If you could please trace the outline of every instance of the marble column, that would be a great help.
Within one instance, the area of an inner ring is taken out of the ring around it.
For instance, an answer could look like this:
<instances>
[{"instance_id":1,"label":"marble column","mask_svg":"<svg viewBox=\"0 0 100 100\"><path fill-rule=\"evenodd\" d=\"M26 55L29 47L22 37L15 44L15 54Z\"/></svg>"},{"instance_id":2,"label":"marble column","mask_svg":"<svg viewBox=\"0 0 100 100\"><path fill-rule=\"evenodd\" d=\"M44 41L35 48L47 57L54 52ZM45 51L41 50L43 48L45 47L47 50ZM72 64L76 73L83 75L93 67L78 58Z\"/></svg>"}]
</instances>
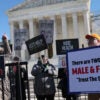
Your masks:
<instances>
[{"instance_id":1,"label":"marble column","mask_svg":"<svg viewBox=\"0 0 100 100\"><path fill-rule=\"evenodd\" d=\"M19 21L19 29L23 29L24 27L23 20Z\"/></svg>"},{"instance_id":2,"label":"marble column","mask_svg":"<svg viewBox=\"0 0 100 100\"><path fill-rule=\"evenodd\" d=\"M79 33L78 29L78 25L77 14L75 13L72 14L73 22L73 28L74 34L74 38L78 38L78 33L79 35L78 31Z\"/></svg>"},{"instance_id":3,"label":"marble column","mask_svg":"<svg viewBox=\"0 0 100 100\"><path fill-rule=\"evenodd\" d=\"M57 36L56 38L57 34L57 30L56 17L55 16L51 16L50 19L54 21L54 28L53 41L53 57L57 56L56 55L56 40Z\"/></svg>"},{"instance_id":4,"label":"marble column","mask_svg":"<svg viewBox=\"0 0 100 100\"><path fill-rule=\"evenodd\" d=\"M24 42L21 47L21 60L24 61L26 60L26 46ZM20 21L19 22L19 28L20 30L24 29L24 27L23 20L22 20Z\"/></svg>"},{"instance_id":5,"label":"marble column","mask_svg":"<svg viewBox=\"0 0 100 100\"><path fill-rule=\"evenodd\" d=\"M12 55L15 55L14 46L14 22L10 21L12 22L9 22L10 26L10 32L11 34L10 35L12 47Z\"/></svg>"},{"instance_id":6,"label":"marble column","mask_svg":"<svg viewBox=\"0 0 100 100\"><path fill-rule=\"evenodd\" d=\"M31 19L28 19L29 27L29 37L30 39L34 37L34 25L32 17ZM30 60L34 60L35 58L35 54L32 54L30 58Z\"/></svg>"},{"instance_id":7,"label":"marble column","mask_svg":"<svg viewBox=\"0 0 100 100\"><path fill-rule=\"evenodd\" d=\"M34 32L33 28L34 30L33 19L29 19L28 21L29 25L29 37L30 39L34 37Z\"/></svg>"},{"instance_id":8,"label":"marble column","mask_svg":"<svg viewBox=\"0 0 100 100\"><path fill-rule=\"evenodd\" d=\"M63 39L66 39L67 35L68 37L67 30L67 25L66 21L67 23L66 19L66 15L64 14L61 15L62 27L62 33Z\"/></svg>"},{"instance_id":9,"label":"marble column","mask_svg":"<svg viewBox=\"0 0 100 100\"><path fill-rule=\"evenodd\" d=\"M90 34L90 22L89 13L87 12L85 12L83 13L84 21L85 33L86 34Z\"/></svg>"}]
</instances>

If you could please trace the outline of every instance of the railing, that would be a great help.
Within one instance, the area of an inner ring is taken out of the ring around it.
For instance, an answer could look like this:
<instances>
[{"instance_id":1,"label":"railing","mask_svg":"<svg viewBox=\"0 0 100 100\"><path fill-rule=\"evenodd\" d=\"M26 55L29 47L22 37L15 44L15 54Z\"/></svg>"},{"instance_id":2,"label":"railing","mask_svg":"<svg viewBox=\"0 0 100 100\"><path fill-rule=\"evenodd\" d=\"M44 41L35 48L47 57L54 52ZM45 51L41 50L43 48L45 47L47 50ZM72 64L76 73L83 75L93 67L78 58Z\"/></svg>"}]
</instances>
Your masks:
<instances>
[{"instance_id":1,"label":"railing","mask_svg":"<svg viewBox=\"0 0 100 100\"><path fill-rule=\"evenodd\" d=\"M32 8L46 5L50 5L60 3L73 1L78 1L76 0L37 0L39 1L34 1L34 2L29 4L24 8L31 8L32 6Z\"/></svg>"},{"instance_id":2,"label":"railing","mask_svg":"<svg viewBox=\"0 0 100 100\"><path fill-rule=\"evenodd\" d=\"M30 90L26 89L26 95L27 99L25 100L37 100L36 96L34 92L34 86L33 88L34 78L30 78L32 79L29 79L29 89ZM66 100L66 99L62 97L62 93L61 90L57 89L58 84L60 80L61 79L59 79L56 77L54 78L55 82L56 91L54 100ZM11 92L9 90L10 86L9 85L9 81L6 82L8 82L5 86L5 87L4 87L6 91L3 93L5 93L4 98L6 99L2 99L2 92L1 94L2 91L2 87L0 93L1 97L0 100L9 100L10 95L11 97ZM88 100L88 94L78 94L77 96L77 100ZM30 95L29 99L28 97L28 90L30 94ZM8 87L7 89L6 87L7 85ZM11 100L12 100L12 99L11 98Z\"/></svg>"},{"instance_id":3,"label":"railing","mask_svg":"<svg viewBox=\"0 0 100 100\"><path fill-rule=\"evenodd\" d=\"M55 99L53 100L66 100L66 99L62 97L62 95L61 90L57 89L57 85L58 85L60 79L56 78L55 79L55 84L56 88ZM34 84L34 79L29 79L29 83L30 91L30 100L37 100L35 94L34 93L33 82ZM77 100L88 100L88 98L87 94L78 94L77 96Z\"/></svg>"}]
</instances>

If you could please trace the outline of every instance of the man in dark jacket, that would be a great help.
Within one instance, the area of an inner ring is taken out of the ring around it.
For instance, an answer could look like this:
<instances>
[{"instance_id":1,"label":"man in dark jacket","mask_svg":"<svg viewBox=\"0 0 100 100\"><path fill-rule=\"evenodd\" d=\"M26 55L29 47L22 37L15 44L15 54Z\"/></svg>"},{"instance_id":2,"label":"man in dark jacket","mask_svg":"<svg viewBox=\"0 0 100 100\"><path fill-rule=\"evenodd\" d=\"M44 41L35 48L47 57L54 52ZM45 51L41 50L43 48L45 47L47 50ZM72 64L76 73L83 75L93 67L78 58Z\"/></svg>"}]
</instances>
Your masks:
<instances>
[{"instance_id":1,"label":"man in dark jacket","mask_svg":"<svg viewBox=\"0 0 100 100\"><path fill-rule=\"evenodd\" d=\"M37 99L38 100L46 100L44 99L49 100L54 100L55 90L54 75L57 75L57 71L58 72L56 67L49 63L45 56L43 55L42 55L37 64L34 65L31 72L32 75L35 76L34 89Z\"/></svg>"}]
</instances>

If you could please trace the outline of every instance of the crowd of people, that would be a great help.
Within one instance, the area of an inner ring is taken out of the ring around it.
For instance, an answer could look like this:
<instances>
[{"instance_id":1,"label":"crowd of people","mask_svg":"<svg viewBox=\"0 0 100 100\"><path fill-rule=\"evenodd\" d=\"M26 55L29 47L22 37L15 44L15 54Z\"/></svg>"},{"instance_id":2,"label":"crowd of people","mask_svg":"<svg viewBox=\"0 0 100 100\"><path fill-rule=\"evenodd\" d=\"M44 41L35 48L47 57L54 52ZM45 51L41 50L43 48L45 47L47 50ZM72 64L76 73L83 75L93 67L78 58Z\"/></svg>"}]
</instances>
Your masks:
<instances>
[{"instance_id":1,"label":"crowd of people","mask_svg":"<svg viewBox=\"0 0 100 100\"><path fill-rule=\"evenodd\" d=\"M34 92L36 96L37 100L54 100L55 95L56 91L55 83L54 79L55 75L56 77L59 76L58 73L58 68L54 66L54 65L50 63L48 59L45 55L41 55L38 59L37 63L33 65L31 72L31 75L34 76ZM18 66L12 66L7 73L7 76L11 83L10 88L11 91L8 92L11 92L12 90L12 97L10 96L8 100L26 100L26 95L25 88L26 90L25 82L28 78L26 69L25 69L21 67L19 68ZM78 95L76 94L69 94L68 91L68 75L66 69L67 71L67 65L62 72L63 73L62 76L58 77L60 80L57 87L62 93L62 97L66 99L67 100L77 100ZM95 34L88 34L84 37L87 39L88 46L91 47L96 46L100 46L100 37L99 35L94 33ZM4 35L2 38L4 43L5 43L6 47L0 47L0 54L9 53L9 54L11 53L7 39L8 38ZM92 94L88 94L88 100L99 100L100 96L100 94L98 93L90 93ZM13 62L18 62L20 61L19 57L14 57L13 60ZM21 82L21 89L19 83L20 84ZM20 68L20 73L19 74L19 70ZM21 92L20 93L20 88L21 90ZM6 50L4 49L7 48ZM20 79L20 82L19 81Z\"/></svg>"}]
</instances>

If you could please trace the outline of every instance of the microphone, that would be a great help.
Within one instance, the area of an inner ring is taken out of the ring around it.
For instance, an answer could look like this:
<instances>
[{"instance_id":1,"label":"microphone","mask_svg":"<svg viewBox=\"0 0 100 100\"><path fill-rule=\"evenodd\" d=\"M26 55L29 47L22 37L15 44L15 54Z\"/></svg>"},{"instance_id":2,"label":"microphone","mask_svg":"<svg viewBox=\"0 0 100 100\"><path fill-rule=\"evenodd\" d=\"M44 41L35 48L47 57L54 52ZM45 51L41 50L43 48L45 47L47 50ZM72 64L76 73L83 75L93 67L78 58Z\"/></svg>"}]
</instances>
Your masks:
<instances>
[{"instance_id":1,"label":"microphone","mask_svg":"<svg viewBox=\"0 0 100 100\"><path fill-rule=\"evenodd\" d=\"M11 54L11 51L9 43L6 35L5 34L2 36L2 40L4 49L4 54Z\"/></svg>"}]
</instances>

